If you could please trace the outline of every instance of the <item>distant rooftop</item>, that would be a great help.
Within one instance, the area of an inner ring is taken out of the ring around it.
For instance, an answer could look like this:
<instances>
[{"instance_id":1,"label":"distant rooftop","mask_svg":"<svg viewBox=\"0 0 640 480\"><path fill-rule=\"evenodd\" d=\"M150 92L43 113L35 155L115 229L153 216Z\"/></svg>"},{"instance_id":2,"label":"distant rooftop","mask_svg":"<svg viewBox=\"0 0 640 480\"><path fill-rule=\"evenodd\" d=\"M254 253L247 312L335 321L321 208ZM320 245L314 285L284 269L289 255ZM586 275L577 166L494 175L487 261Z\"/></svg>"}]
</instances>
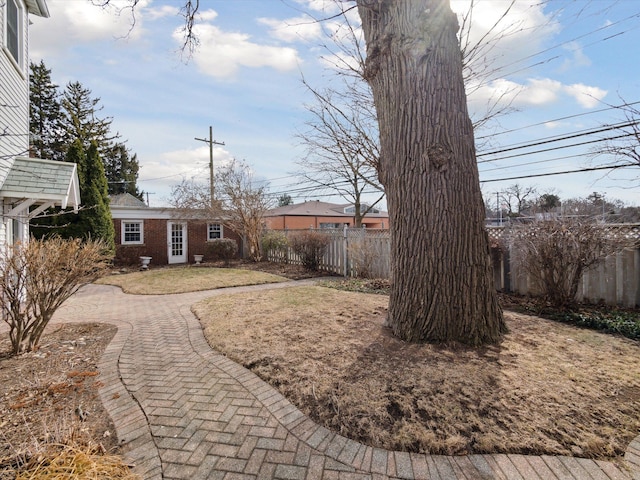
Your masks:
<instances>
[{"instance_id":1,"label":"distant rooftop","mask_svg":"<svg viewBox=\"0 0 640 480\"><path fill-rule=\"evenodd\" d=\"M354 213L354 208L353 204L337 204L319 201L306 201L302 203L289 205L275 208L268 211L265 216L335 216L353 217ZM377 217L388 217L387 212L383 212L374 207L373 211L366 214L368 218ZM363 212L367 206L363 204Z\"/></svg>"},{"instance_id":2,"label":"distant rooftop","mask_svg":"<svg viewBox=\"0 0 640 480\"><path fill-rule=\"evenodd\" d=\"M148 208L148 205L143 201L128 193L118 194L110 195L110 206L122 207L143 208Z\"/></svg>"}]
</instances>

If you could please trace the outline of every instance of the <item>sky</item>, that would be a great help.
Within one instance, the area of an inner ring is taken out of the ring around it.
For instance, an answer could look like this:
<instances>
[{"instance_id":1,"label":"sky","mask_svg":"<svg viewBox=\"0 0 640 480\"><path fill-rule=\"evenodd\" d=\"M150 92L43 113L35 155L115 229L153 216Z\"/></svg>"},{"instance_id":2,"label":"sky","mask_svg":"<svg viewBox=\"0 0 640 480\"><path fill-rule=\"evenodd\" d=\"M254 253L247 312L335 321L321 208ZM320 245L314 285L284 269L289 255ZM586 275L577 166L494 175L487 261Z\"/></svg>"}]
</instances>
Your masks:
<instances>
[{"instance_id":1,"label":"sky","mask_svg":"<svg viewBox=\"0 0 640 480\"><path fill-rule=\"evenodd\" d=\"M139 184L152 207L168 206L172 186L187 178L208 183L209 146L196 138L207 139L212 125L214 141L214 167L218 167L235 158L250 164L256 180L265 183L274 196L289 192L295 203L310 200L345 202L327 192L309 192L302 189L299 173L306 150L297 136L311 117L306 106L314 102L301 79L319 89L335 80L336 72L330 65L331 33L339 30L340 18L333 18L336 6L326 0L201 0L195 30L200 44L190 56L182 50L184 19L179 13L184 0L140 0L134 12L126 8L130 0L111 0L110 8L103 9L87 0L47 0L51 18L31 17L30 56L33 63L42 60L51 71L53 82L62 87L77 80L104 106L99 115L113 118L112 128L119 132L140 163ZM624 112L611 106L640 101L640 65L637 47L640 43L640 3L634 0L605 1L517 0L512 7L507 0L476 0L468 23L461 19L468 14L470 0L452 0L451 6L464 23L471 43L481 41L485 47L472 65L478 74L467 81L468 105L472 119L485 118L490 107L507 110L475 131L482 193L489 199L515 184L559 195L562 199L584 197L594 192L640 206L640 176L638 167L523 178L535 175L598 168L614 160L589 154L593 148L603 143L595 141L616 132L587 133L625 121ZM349 11L350 21L358 26L357 10ZM555 139L581 133L585 134L565 141ZM512 149L544 141L538 146Z\"/></svg>"}]
</instances>

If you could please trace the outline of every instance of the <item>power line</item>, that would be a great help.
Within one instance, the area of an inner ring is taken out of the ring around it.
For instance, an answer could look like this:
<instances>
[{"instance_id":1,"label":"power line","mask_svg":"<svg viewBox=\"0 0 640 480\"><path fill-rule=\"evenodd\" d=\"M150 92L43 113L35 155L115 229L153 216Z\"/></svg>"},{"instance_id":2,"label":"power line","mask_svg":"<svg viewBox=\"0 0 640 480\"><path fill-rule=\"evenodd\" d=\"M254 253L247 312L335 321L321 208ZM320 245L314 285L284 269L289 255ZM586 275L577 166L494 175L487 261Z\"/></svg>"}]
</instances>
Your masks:
<instances>
[{"instance_id":1,"label":"power line","mask_svg":"<svg viewBox=\"0 0 640 480\"><path fill-rule=\"evenodd\" d=\"M556 157L549 159L535 161L523 163L520 163L516 165L498 167L487 169L483 169L480 173L484 173L492 171L509 169L510 168L517 168L530 165L534 165L544 163L548 163L561 160L566 160L566 159L583 157L583 154L575 154L573 155L569 155L560 157Z\"/></svg>"},{"instance_id":2,"label":"power line","mask_svg":"<svg viewBox=\"0 0 640 480\"><path fill-rule=\"evenodd\" d=\"M620 109L640 104L640 101L633 101L635 102L626 103L619 105L609 106L609 107L582 113L565 116L532 124L495 133L488 135L476 137L476 140L480 140L518 131L530 128L547 124L584 116L616 109Z\"/></svg>"},{"instance_id":3,"label":"power line","mask_svg":"<svg viewBox=\"0 0 640 480\"><path fill-rule=\"evenodd\" d=\"M625 133L627 134L593 140L586 141L567 145L563 145L534 151L521 153L502 157L496 159L492 159L482 160L477 162L478 164L514 158L541 153L579 146L602 142L604 141L613 140L635 136L635 133Z\"/></svg>"},{"instance_id":4,"label":"power line","mask_svg":"<svg viewBox=\"0 0 640 480\"><path fill-rule=\"evenodd\" d=\"M612 170L620 168L632 167L636 167L639 165L631 163L632 164L626 164L609 166L605 166L586 168L576 170L572 170L559 172L554 172L519 176L495 179L484 180L480 180L480 183L488 183L502 181L506 181L540 177L560 175L586 172L604 170Z\"/></svg>"},{"instance_id":5,"label":"power line","mask_svg":"<svg viewBox=\"0 0 640 480\"><path fill-rule=\"evenodd\" d=\"M527 143L513 144L515 146L509 146L496 150L484 153L480 153L475 156L480 157L526 148L571 139L623 128L633 126L640 124L640 119L638 120L624 122L614 125L603 125L603 126L590 129L581 130L572 134L566 134L562 136L555 136L545 137L539 140Z\"/></svg>"}]
</instances>

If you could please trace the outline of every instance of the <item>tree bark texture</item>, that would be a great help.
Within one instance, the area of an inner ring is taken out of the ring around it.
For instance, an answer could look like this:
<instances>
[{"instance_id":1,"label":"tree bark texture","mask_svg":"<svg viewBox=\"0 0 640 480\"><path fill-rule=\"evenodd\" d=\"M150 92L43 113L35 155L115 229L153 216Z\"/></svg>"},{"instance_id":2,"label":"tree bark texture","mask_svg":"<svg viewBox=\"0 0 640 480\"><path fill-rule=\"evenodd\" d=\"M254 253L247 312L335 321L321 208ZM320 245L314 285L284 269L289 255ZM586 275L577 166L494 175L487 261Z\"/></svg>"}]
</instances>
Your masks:
<instances>
[{"instance_id":1,"label":"tree bark texture","mask_svg":"<svg viewBox=\"0 0 640 480\"><path fill-rule=\"evenodd\" d=\"M479 183L472 124L468 114L462 72L462 58L456 35L458 23L446 0L357 0L367 47L365 77L372 87L379 121L381 148L379 175L387 195L391 229L392 281L388 321L395 335L409 342L457 342L478 345L498 342L506 329L493 281L488 238L484 226L484 209Z\"/></svg>"}]
</instances>

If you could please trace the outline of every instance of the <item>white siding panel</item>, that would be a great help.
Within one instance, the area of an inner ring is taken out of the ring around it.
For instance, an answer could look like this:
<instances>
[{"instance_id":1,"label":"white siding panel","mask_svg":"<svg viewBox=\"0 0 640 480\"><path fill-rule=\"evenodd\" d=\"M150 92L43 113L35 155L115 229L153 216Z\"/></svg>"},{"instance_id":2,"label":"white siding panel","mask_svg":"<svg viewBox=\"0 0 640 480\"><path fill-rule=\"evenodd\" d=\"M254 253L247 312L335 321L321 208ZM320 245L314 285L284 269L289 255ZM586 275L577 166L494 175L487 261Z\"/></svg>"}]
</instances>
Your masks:
<instances>
[{"instance_id":1,"label":"white siding panel","mask_svg":"<svg viewBox=\"0 0 640 480\"><path fill-rule=\"evenodd\" d=\"M23 15L23 40L22 44L23 50L23 67L21 72L16 67L4 45L4 4L0 1L0 25L2 29L0 53L0 132L6 131L7 135L0 135L0 185L2 184L15 156L22 155L28 155L28 110L29 106L27 41L28 23L28 15ZM27 12L23 5L22 13Z\"/></svg>"}]
</instances>

